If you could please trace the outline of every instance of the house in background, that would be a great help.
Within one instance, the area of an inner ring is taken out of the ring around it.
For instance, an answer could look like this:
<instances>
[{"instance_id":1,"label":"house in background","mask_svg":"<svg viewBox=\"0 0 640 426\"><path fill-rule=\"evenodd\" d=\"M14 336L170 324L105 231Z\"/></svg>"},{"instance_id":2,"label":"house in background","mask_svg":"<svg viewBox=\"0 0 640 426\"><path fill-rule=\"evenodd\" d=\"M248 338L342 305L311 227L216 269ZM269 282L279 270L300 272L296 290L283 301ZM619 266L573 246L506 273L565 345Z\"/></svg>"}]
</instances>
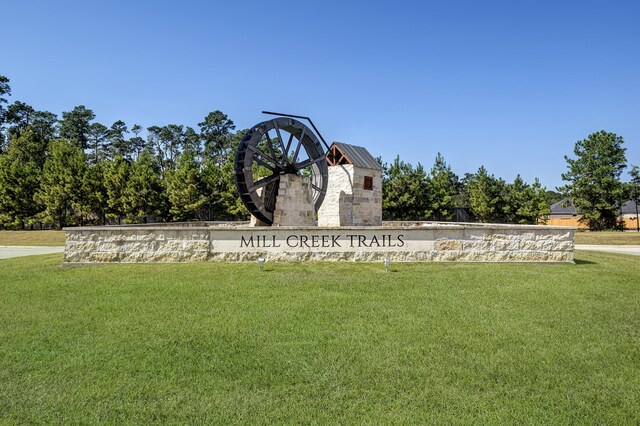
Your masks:
<instances>
[{"instance_id":1,"label":"house in background","mask_svg":"<svg viewBox=\"0 0 640 426\"><path fill-rule=\"evenodd\" d=\"M574 226L580 229L588 229L587 224L578 222L582 216L573 203L571 198L565 198L550 206L551 213L547 216L546 224L558 226ZM620 220L624 221L624 228L631 230L638 230L638 206L634 200L630 200L623 204L620 210Z\"/></svg>"},{"instance_id":2,"label":"house in background","mask_svg":"<svg viewBox=\"0 0 640 426\"><path fill-rule=\"evenodd\" d=\"M637 200L629 200L622 206L621 211L621 217L624 222L625 229L632 229L639 230L640 226L639 217L638 218L639 210L639 205Z\"/></svg>"}]
</instances>

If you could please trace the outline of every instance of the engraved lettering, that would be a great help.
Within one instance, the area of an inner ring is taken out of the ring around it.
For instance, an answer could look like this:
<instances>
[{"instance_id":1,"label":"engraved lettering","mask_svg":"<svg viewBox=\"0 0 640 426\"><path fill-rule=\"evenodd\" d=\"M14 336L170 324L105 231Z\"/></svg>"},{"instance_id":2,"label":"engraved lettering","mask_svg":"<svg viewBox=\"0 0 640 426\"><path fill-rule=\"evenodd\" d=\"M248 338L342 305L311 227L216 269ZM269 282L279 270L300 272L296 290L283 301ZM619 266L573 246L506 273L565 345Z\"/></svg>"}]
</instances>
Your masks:
<instances>
[{"instance_id":1,"label":"engraved lettering","mask_svg":"<svg viewBox=\"0 0 640 426\"><path fill-rule=\"evenodd\" d=\"M286 245L287 243L288 247L297 247L298 243L298 237L295 235L289 235L286 240Z\"/></svg>"},{"instance_id":2,"label":"engraved lettering","mask_svg":"<svg viewBox=\"0 0 640 426\"><path fill-rule=\"evenodd\" d=\"M241 236L241 243L240 247L254 247L254 243L253 236L249 237L249 238L247 241L244 236Z\"/></svg>"}]
</instances>

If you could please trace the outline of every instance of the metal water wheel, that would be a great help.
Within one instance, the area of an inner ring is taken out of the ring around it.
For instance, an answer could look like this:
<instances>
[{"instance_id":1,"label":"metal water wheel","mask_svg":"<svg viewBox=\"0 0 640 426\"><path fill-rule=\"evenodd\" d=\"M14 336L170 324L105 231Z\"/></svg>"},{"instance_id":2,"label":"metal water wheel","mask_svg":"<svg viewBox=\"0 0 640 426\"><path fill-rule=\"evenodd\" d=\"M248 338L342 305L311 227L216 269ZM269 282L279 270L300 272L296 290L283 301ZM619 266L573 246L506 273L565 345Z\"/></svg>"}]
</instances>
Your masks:
<instances>
[{"instance_id":1,"label":"metal water wheel","mask_svg":"<svg viewBox=\"0 0 640 426\"><path fill-rule=\"evenodd\" d=\"M313 196L316 210L320 207L326 194L328 175L328 168L323 148L314 132L301 122L289 117L278 117L258 124L251 128L240 143L235 156L235 170L236 184L242 201L252 215L266 224L272 224L280 178L283 174L292 174L311 177Z\"/></svg>"}]
</instances>

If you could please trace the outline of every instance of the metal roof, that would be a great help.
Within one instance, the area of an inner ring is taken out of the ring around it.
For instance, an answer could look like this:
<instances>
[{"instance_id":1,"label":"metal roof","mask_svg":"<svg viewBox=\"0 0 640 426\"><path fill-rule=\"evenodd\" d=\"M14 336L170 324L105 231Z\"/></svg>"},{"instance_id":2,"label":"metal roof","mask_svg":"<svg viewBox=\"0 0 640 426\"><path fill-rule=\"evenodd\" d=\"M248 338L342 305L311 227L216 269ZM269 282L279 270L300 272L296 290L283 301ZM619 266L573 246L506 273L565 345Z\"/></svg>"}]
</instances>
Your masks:
<instances>
[{"instance_id":1,"label":"metal roof","mask_svg":"<svg viewBox=\"0 0 640 426\"><path fill-rule=\"evenodd\" d=\"M336 146L344 155L349 161L349 162L355 166L371 169L378 170L382 169L378 162L369 152L366 148L339 142L333 142L332 146Z\"/></svg>"},{"instance_id":2,"label":"metal roof","mask_svg":"<svg viewBox=\"0 0 640 426\"><path fill-rule=\"evenodd\" d=\"M622 214L636 214L636 201L634 200L630 200L628 201L622 205ZM638 203L638 206L640 206L640 203Z\"/></svg>"},{"instance_id":3,"label":"metal roof","mask_svg":"<svg viewBox=\"0 0 640 426\"><path fill-rule=\"evenodd\" d=\"M550 206L550 210L552 215L568 214L575 215L579 213L573 203L571 198L565 198L560 201ZM621 210L622 214L636 214L636 203L634 200L630 200L623 204Z\"/></svg>"},{"instance_id":4,"label":"metal roof","mask_svg":"<svg viewBox=\"0 0 640 426\"><path fill-rule=\"evenodd\" d=\"M573 203L571 198L565 198L550 206L551 214L569 214L573 215L577 214L577 210Z\"/></svg>"}]
</instances>

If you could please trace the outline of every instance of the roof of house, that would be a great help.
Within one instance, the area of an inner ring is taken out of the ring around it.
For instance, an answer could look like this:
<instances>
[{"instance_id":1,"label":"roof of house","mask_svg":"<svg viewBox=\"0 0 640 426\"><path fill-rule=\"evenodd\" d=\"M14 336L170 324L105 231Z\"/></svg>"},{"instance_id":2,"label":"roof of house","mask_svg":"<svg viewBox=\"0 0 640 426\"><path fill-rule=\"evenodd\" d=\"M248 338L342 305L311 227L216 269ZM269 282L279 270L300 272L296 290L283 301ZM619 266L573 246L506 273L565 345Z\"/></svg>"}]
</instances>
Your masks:
<instances>
[{"instance_id":1,"label":"roof of house","mask_svg":"<svg viewBox=\"0 0 640 426\"><path fill-rule=\"evenodd\" d=\"M636 214L636 213L640 207L640 202L638 205L638 209L637 209L635 200L628 200L622 207L622 214Z\"/></svg>"},{"instance_id":2,"label":"roof of house","mask_svg":"<svg viewBox=\"0 0 640 426\"><path fill-rule=\"evenodd\" d=\"M378 162L369 152L366 148L339 142L333 142L327 154L327 158L330 165L349 164L360 167L376 170L382 170L381 166Z\"/></svg>"},{"instance_id":3,"label":"roof of house","mask_svg":"<svg viewBox=\"0 0 640 426\"><path fill-rule=\"evenodd\" d=\"M550 206L551 214L573 215L577 214L577 210L573 203L571 198L565 198Z\"/></svg>"},{"instance_id":4,"label":"roof of house","mask_svg":"<svg viewBox=\"0 0 640 426\"><path fill-rule=\"evenodd\" d=\"M573 203L571 198L565 198L550 206L551 215L575 215L579 213ZM622 214L636 214L636 201L630 200L623 204L621 210Z\"/></svg>"}]
</instances>

